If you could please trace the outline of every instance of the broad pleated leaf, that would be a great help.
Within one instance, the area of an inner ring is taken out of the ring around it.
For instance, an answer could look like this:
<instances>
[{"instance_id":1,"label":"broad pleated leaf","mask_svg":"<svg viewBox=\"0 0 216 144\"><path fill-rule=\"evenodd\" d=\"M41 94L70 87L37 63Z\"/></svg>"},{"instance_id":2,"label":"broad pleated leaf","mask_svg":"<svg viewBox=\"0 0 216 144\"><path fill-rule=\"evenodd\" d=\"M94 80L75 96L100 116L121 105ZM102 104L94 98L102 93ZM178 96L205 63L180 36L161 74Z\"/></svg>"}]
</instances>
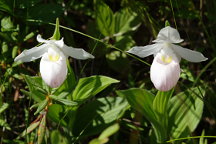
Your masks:
<instances>
[{"instance_id":1,"label":"broad pleated leaf","mask_svg":"<svg viewBox=\"0 0 216 144\"><path fill-rule=\"evenodd\" d=\"M110 85L114 83L118 83L119 81L115 79L109 77L103 76L90 76L92 77L81 78L78 83L73 93L73 100L76 101L82 101L96 95L97 94L103 90Z\"/></svg>"},{"instance_id":2,"label":"broad pleated leaf","mask_svg":"<svg viewBox=\"0 0 216 144\"><path fill-rule=\"evenodd\" d=\"M76 117L74 124L73 131L74 135L78 136L81 132L84 135L90 135L95 134L100 132L116 120L118 120L123 114L128 107L129 106L127 102L124 98L118 97L106 97L104 98L100 98L93 101L84 105L84 106L79 109L78 109Z\"/></svg>"},{"instance_id":3,"label":"broad pleated leaf","mask_svg":"<svg viewBox=\"0 0 216 144\"><path fill-rule=\"evenodd\" d=\"M186 137L187 136L192 132L194 131L198 124L201 118L203 110L204 104L202 98L204 96L205 92L202 88L198 87L193 88L187 90L187 91L179 93L171 99L169 109L169 125L171 137L174 138Z\"/></svg>"}]
</instances>

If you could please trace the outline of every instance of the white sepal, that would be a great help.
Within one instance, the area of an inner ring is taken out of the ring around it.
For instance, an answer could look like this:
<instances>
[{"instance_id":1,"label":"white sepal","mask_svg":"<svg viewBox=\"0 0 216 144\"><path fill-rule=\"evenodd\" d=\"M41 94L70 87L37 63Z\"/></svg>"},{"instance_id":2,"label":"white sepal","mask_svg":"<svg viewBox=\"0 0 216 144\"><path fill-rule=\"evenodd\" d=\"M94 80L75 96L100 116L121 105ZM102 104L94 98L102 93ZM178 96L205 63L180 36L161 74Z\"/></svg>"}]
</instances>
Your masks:
<instances>
[{"instance_id":1,"label":"white sepal","mask_svg":"<svg viewBox=\"0 0 216 144\"><path fill-rule=\"evenodd\" d=\"M178 62L174 61L174 60L169 63L165 64L160 60L160 56L161 55L157 54L153 61L153 62L150 69L150 76L151 80L153 83L156 89L160 90L161 91L167 91L171 89L176 85L178 80L179 80L180 74L180 67Z\"/></svg>"},{"instance_id":2,"label":"white sepal","mask_svg":"<svg viewBox=\"0 0 216 144\"><path fill-rule=\"evenodd\" d=\"M162 49L162 44L151 44L153 45L141 46L137 46L133 47L128 51L127 52L138 56L142 58L146 57L150 55L155 54L160 51L161 47Z\"/></svg>"},{"instance_id":3,"label":"white sepal","mask_svg":"<svg viewBox=\"0 0 216 144\"><path fill-rule=\"evenodd\" d=\"M160 31L157 36L156 40L152 41L154 42L159 43L167 42L172 43L179 43L183 41L184 40L180 38L179 32L175 29L169 26L168 26L164 28L160 30Z\"/></svg>"},{"instance_id":4,"label":"white sepal","mask_svg":"<svg viewBox=\"0 0 216 144\"><path fill-rule=\"evenodd\" d=\"M58 61L50 61L48 57L48 53L45 53L45 54L42 58L40 62L40 71L42 78L45 82L48 85L53 88L55 88L59 86L63 83L66 78L67 74L67 68L66 59L62 54L60 57Z\"/></svg>"},{"instance_id":5,"label":"white sepal","mask_svg":"<svg viewBox=\"0 0 216 144\"><path fill-rule=\"evenodd\" d=\"M177 54L183 58L191 62L199 62L207 60L209 58L204 57L202 53L195 51L185 48L182 47L177 45L171 44L173 49L175 52Z\"/></svg>"},{"instance_id":6,"label":"white sepal","mask_svg":"<svg viewBox=\"0 0 216 144\"><path fill-rule=\"evenodd\" d=\"M83 49L79 48L76 48L70 47L66 45L64 45L63 49L62 47L62 51L63 51L65 55L70 56L74 58L84 60L90 58L94 58L94 56L87 52Z\"/></svg>"},{"instance_id":7,"label":"white sepal","mask_svg":"<svg viewBox=\"0 0 216 144\"><path fill-rule=\"evenodd\" d=\"M46 44L44 44L38 47L34 47L28 50L25 50L19 55L14 59L14 61L18 61L27 62L32 61L39 58L43 56L44 53L46 53L48 48Z\"/></svg>"}]
</instances>

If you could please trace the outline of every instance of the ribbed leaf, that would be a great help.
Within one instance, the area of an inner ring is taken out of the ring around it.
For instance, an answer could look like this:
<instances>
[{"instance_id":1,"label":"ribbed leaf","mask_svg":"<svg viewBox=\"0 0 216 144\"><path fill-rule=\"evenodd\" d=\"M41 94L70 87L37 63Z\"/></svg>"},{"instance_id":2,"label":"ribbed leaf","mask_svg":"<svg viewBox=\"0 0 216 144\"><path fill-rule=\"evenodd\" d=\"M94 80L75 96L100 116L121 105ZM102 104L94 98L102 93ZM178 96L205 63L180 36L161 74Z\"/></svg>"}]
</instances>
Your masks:
<instances>
[{"instance_id":1,"label":"ribbed leaf","mask_svg":"<svg viewBox=\"0 0 216 144\"><path fill-rule=\"evenodd\" d=\"M110 85L114 83L118 83L119 81L115 79L109 77L103 76L90 76L92 77L81 78L78 83L73 93L73 100L76 101L82 101L96 95L96 94L100 92Z\"/></svg>"},{"instance_id":2,"label":"ribbed leaf","mask_svg":"<svg viewBox=\"0 0 216 144\"><path fill-rule=\"evenodd\" d=\"M38 122L35 122L31 124L30 125L26 130L24 130L20 136L23 137L27 134L28 134L33 131L33 130L39 126L40 122L41 121L36 121Z\"/></svg>"},{"instance_id":3,"label":"ribbed leaf","mask_svg":"<svg viewBox=\"0 0 216 144\"><path fill-rule=\"evenodd\" d=\"M204 96L205 92L202 88L198 87L194 87L196 88L188 89L187 91L179 93L171 99L169 109L169 123L170 133L173 139L174 138L187 137L190 133L194 131L198 124L200 120L202 115L203 109L204 104L202 99L200 98Z\"/></svg>"},{"instance_id":4,"label":"ribbed leaf","mask_svg":"<svg viewBox=\"0 0 216 144\"><path fill-rule=\"evenodd\" d=\"M100 132L108 126L114 121L120 118L128 107L128 103L127 102L124 98L118 97L106 97L104 98L100 98L93 101L85 105L79 109L78 109L76 117L74 124L73 131L74 135L78 135L81 133L83 133L83 135L90 135L95 134Z\"/></svg>"},{"instance_id":5,"label":"ribbed leaf","mask_svg":"<svg viewBox=\"0 0 216 144\"><path fill-rule=\"evenodd\" d=\"M45 134L46 126L46 116L45 114L42 118L41 122L40 122L37 135L38 135L38 142L37 140L38 143L36 144L41 144L43 140Z\"/></svg>"},{"instance_id":6,"label":"ribbed leaf","mask_svg":"<svg viewBox=\"0 0 216 144\"><path fill-rule=\"evenodd\" d=\"M49 97L65 105L69 106L73 106L78 105L78 103L70 100L61 98L57 96L51 95Z\"/></svg>"},{"instance_id":7,"label":"ribbed leaf","mask_svg":"<svg viewBox=\"0 0 216 144\"><path fill-rule=\"evenodd\" d=\"M171 97L173 93L173 89L165 92L159 91L158 92L154 99L153 104L153 109L156 116L157 120L160 125L160 129L155 129L156 133L157 140L160 144L161 143L167 140L167 136L168 120L168 106Z\"/></svg>"},{"instance_id":8,"label":"ribbed leaf","mask_svg":"<svg viewBox=\"0 0 216 144\"><path fill-rule=\"evenodd\" d=\"M109 7L109 6L104 3L104 2L96 0L95 6L96 14L96 21L99 29L101 33L105 36L110 36L114 34L114 20L115 22L114 16L112 11Z\"/></svg>"}]
</instances>

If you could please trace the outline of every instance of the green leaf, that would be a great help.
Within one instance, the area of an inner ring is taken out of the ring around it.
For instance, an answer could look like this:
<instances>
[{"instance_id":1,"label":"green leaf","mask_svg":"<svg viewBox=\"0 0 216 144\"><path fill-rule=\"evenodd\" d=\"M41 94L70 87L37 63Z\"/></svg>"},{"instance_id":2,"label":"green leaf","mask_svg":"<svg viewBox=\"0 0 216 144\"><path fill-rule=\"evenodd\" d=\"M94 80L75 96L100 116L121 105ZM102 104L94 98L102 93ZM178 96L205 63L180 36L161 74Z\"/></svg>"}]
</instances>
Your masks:
<instances>
[{"instance_id":1,"label":"green leaf","mask_svg":"<svg viewBox=\"0 0 216 144\"><path fill-rule=\"evenodd\" d=\"M122 97L125 97L131 106L133 108L138 111L142 114L151 122L156 120L156 116L153 110L153 106L152 108L154 98L155 96L146 90L144 89L134 88L130 88L132 89L124 90L117 91L117 94Z\"/></svg>"},{"instance_id":2,"label":"green leaf","mask_svg":"<svg viewBox=\"0 0 216 144\"><path fill-rule=\"evenodd\" d=\"M11 129L9 125L5 120L1 119L0 120L0 127L3 127L7 129L7 130L11 130Z\"/></svg>"},{"instance_id":3,"label":"green leaf","mask_svg":"<svg viewBox=\"0 0 216 144\"><path fill-rule=\"evenodd\" d=\"M145 89L135 88L130 88L132 89L117 91L117 94L122 97L125 97L131 106L133 108L138 111L150 122L152 126L156 136L158 139L160 138L162 134L161 131L157 131L163 129L161 123L160 125L160 121L158 121L157 116L154 111L153 108L153 103L155 96L146 90Z\"/></svg>"},{"instance_id":4,"label":"green leaf","mask_svg":"<svg viewBox=\"0 0 216 144\"><path fill-rule=\"evenodd\" d=\"M99 139L103 140L104 139L108 138L109 137L118 131L119 129L120 128L118 123L115 124L107 128L102 132L98 138Z\"/></svg>"},{"instance_id":5,"label":"green leaf","mask_svg":"<svg viewBox=\"0 0 216 144\"><path fill-rule=\"evenodd\" d=\"M12 1L12 0L0 0L0 10L3 11L10 13L12 13L12 7L11 9Z\"/></svg>"},{"instance_id":6,"label":"green leaf","mask_svg":"<svg viewBox=\"0 0 216 144\"><path fill-rule=\"evenodd\" d=\"M168 110L169 104L168 106L171 97L173 93L173 89L165 92L159 91L158 92L154 99L153 104L153 109L155 114L157 118L157 120L160 125L160 129L155 129L156 133L157 141L160 143L165 142L163 141L167 140L168 123Z\"/></svg>"},{"instance_id":7,"label":"green leaf","mask_svg":"<svg viewBox=\"0 0 216 144\"><path fill-rule=\"evenodd\" d=\"M24 77L26 81L28 86L29 86L29 89L32 93L34 90L38 90L43 93L47 94L49 88L48 87L43 81L41 77L35 76L31 76L33 77L26 75Z\"/></svg>"},{"instance_id":8,"label":"green leaf","mask_svg":"<svg viewBox=\"0 0 216 144\"><path fill-rule=\"evenodd\" d=\"M7 103L3 103L0 108L0 114L6 110L9 106L9 104Z\"/></svg>"},{"instance_id":9,"label":"green leaf","mask_svg":"<svg viewBox=\"0 0 216 144\"><path fill-rule=\"evenodd\" d=\"M50 95L49 97L65 105L69 106L73 106L78 105L78 103L67 99L59 98L58 96Z\"/></svg>"},{"instance_id":10,"label":"green leaf","mask_svg":"<svg viewBox=\"0 0 216 144\"><path fill-rule=\"evenodd\" d=\"M79 109L78 109L75 121L74 123L73 132L75 136L84 135L90 135L95 134L100 132L109 125L113 122L121 117L128 108L128 104L126 100L124 98L118 97L107 97L103 98L100 98L86 104L82 107Z\"/></svg>"},{"instance_id":11,"label":"green leaf","mask_svg":"<svg viewBox=\"0 0 216 144\"><path fill-rule=\"evenodd\" d=\"M48 103L48 99L46 99L40 102L36 111L34 114L35 115L42 111L47 105Z\"/></svg>"},{"instance_id":12,"label":"green leaf","mask_svg":"<svg viewBox=\"0 0 216 144\"><path fill-rule=\"evenodd\" d=\"M11 17L4 17L1 21L1 30L2 32L9 31L13 31L14 30L14 26L12 20L11 22Z\"/></svg>"},{"instance_id":13,"label":"green leaf","mask_svg":"<svg viewBox=\"0 0 216 144\"><path fill-rule=\"evenodd\" d=\"M66 137L61 134L58 130L53 130L51 134L51 139L50 137L51 141L51 144L70 144Z\"/></svg>"},{"instance_id":14,"label":"green leaf","mask_svg":"<svg viewBox=\"0 0 216 144\"><path fill-rule=\"evenodd\" d=\"M17 54L18 48L18 46L14 46L12 50L12 58L15 58Z\"/></svg>"},{"instance_id":15,"label":"green leaf","mask_svg":"<svg viewBox=\"0 0 216 144\"><path fill-rule=\"evenodd\" d=\"M41 121L36 121L38 122L34 122L31 124L30 125L26 130L24 130L20 136L20 137L24 137L26 135L30 133L39 126L40 122Z\"/></svg>"},{"instance_id":16,"label":"green leaf","mask_svg":"<svg viewBox=\"0 0 216 144\"><path fill-rule=\"evenodd\" d=\"M40 122L37 134L38 137L37 144L41 144L43 142L44 134L45 136L46 126L46 115L43 115L41 122Z\"/></svg>"},{"instance_id":17,"label":"green leaf","mask_svg":"<svg viewBox=\"0 0 216 144\"><path fill-rule=\"evenodd\" d=\"M73 100L76 101L83 101L93 96L94 96L103 90L110 85L114 83L118 83L119 81L115 79L108 77L104 76L100 76L96 75L98 76L94 76L83 78L82 78L79 80L77 85L73 93Z\"/></svg>"},{"instance_id":18,"label":"green leaf","mask_svg":"<svg viewBox=\"0 0 216 144\"><path fill-rule=\"evenodd\" d=\"M96 22L101 33L105 36L112 36L114 33L114 25L115 21L114 16L112 10L109 8L110 7L103 2L101 1L96 1L95 6L96 18Z\"/></svg>"},{"instance_id":19,"label":"green leaf","mask_svg":"<svg viewBox=\"0 0 216 144\"><path fill-rule=\"evenodd\" d=\"M140 25L140 21L136 19L137 17L138 16L134 13L130 12L126 9L124 9L120 11L115 13L115 33L118 33L118 35L121 35L127 32L136 30L139 26Z\"/></svg>"},{"instance_id":20,"label":"green leaf","mask_svg":"<svg viewBox=\"0 0 216 144\"><path fill-rule=\"evenodd\" d=\"M67 126L67 123L64 119L65 114L65 110L64 106L57 104L52 104L52 105L48 107L48 118L55 122L55 123L60 124L63 126Z\"/></svg>"},{"instance_id":21,"label":"green leaf","mask_svg":"<svg viewBox=\"0 0 216 144\"><path fill-rule=\"evenodd\" d=\"M43 81L41 78L42 77L36 77L38 76L32 77L25 75L25 81L26 81L30 91L30 93L24 90L21 91L28 95L32 97L35 101L40 102L45 99L46 95L48 94L49 88Z\"/></svg>"},{"instance_id":22,"label":"green leaf","mask_svg":"<svg viewBox=\"0 0 216 144\"><path fill-rule=\"evenodd\" d=\"M60 36L61 38L60 34L59 23L59 18L56 18L56 22L55 29L54 33L51 39L56 40L60 40Z\"/></svg>"},{"instance_id":23,"label":"green leaf","mask_svg":"<svg viewBox=\"0 0 216 144\"><path fill-rule=\"evenodd\" d=\"M169 125L171 137L174 138L186 137L187 136L192 132L194 131L201 119L202 114L204 105L203 100L200 98L204 96L205 92L205 90L199 87L194 87L196 88L192 88L178 94L171 99L169 107Z\"/></svg>"}]
</instances>

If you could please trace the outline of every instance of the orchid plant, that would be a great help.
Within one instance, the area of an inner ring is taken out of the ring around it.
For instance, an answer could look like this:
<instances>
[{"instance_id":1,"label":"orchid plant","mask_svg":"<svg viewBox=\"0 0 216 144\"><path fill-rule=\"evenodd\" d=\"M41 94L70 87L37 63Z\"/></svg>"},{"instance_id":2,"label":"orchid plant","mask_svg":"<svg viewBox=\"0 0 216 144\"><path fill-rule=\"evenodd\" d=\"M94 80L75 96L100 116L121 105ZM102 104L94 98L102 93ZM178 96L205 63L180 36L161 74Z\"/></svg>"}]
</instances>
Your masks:
<instances>
[{"instance_id":1,"label":"orchid plant","mask_svg":"<svg viewBox=\"0 0 216 144\"><path fill-rule=\"evenodd\" d=\"M15 58L15 61L19 61L26 62L32 61L36 59L41 58L40 65L40 71L42 78L45 82L48 85L53 88L59 87L64 81L66 79L67 73L67 66L66 61L68 56L70 56L77 59L84 59L93 58L95 57L84 50L80 48L76 48L70 47L65 44L64 43L63 38L60 40L46 40L40 37L42 36L40 35L37 36L37 41L44 44L37 47L37 46L32 48L28 50L25 50L19 55Z\"/></svg>"},{"instance_id":2,"label":"orchid plant","mask_svg":"<svg viewBox=\"0 0 216 144\"><path fill-rule=\"evenodd\" d=\"M156 40L154 40L155 44L144 46L135 46L128 51L127 52L138 56L142 58L146 57L150 55L154 55L154 59L150 69L150 77L156 89L160 90L161 91L168 91L174 87L179 79L180 75L180 62L181 58L185 59L191 62L198 62L205 61L208 59L202 55L202 53L185 48L175 44L177 44L183 42L183 39L180 38L179 32L175 29L169 26L164 27L166 28L161 29L157 36Z\"/></svg>"}]
</instances>

